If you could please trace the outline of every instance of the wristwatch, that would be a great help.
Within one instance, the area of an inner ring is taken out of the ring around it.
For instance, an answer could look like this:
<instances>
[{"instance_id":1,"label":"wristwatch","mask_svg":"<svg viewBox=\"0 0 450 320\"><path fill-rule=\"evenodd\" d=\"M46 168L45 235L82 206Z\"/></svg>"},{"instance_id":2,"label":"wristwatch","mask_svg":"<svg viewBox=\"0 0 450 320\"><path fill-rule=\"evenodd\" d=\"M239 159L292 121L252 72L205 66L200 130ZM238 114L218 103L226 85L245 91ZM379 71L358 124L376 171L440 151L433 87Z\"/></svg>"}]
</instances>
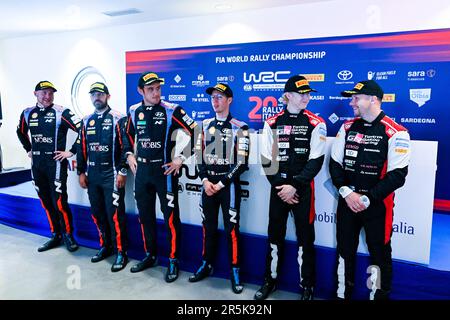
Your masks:
<instances>
[{"instance_id":1,"label":"wristwatch","mask_svg":"<svg viewBox=\"0 0 450 320\"><path fill-rule=\"evenodd\" d=\"M123 176L127 176L127 169L125 168L121 168L118 173L118 174Z\"/></svg>"}]
</instances>

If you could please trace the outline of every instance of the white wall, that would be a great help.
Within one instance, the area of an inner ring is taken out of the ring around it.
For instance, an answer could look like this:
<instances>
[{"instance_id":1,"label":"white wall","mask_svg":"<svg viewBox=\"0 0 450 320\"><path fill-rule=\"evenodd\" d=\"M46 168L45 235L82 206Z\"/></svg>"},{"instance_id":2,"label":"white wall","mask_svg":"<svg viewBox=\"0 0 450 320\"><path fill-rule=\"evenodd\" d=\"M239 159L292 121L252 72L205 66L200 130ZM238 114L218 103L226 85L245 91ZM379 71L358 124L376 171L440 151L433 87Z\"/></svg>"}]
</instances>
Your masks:
<instances>
[{"instance_id":1,"label":"white wall","mask_svg":"<svg viewBox=\"0 0 450 320\"><path fill-rule=\"evenodd\" d=\"M32 93L35 85L38 81L46 79L52 81L58 89L54 103L70 106L70 90L73 78L84 67L90 65L97 67L106 78L112 94L111 105L120 111L125 111L125 51L222 44L322 37L443 28L450 28L450 3L446 0L429 0L425 2L417 0L389 0L373 1L339 0L319 3L314 3L278 8L265 9L240 13L197 17L106 28L87 31L72 32L11 39L0 41L0 91L2 96L4 124L0 131L0 140L3 150L4 167L29 166L29 162L16 137L15 131L21 110L35 103L35 99Z\"/></svg>"}]
</instances>

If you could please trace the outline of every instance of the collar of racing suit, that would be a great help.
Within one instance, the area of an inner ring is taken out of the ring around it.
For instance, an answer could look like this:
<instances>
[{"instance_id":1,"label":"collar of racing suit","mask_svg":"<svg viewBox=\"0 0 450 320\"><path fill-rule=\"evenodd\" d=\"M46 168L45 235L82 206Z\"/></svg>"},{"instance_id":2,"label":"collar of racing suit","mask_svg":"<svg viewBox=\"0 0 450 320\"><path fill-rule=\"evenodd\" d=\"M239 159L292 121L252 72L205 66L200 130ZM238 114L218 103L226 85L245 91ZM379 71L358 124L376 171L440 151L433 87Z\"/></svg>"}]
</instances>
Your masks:
<instances>
[{"instance_id":1,"label":"collar of racing suit","mask_svg":"<svg viewBox=\"0 0 450 320\"><path fill-rule=\"evenodd\" d=\"M293 113L289 112L289 109L288 111L287 107L283 110L285 110L285 114L290 117L297 117L303 114L305 110L306 109L301 109L299 113Z\"/></svg>"},{"instance_id":2,"label":"collar of racing suit","mask_svg":"<svg viewBox=\"0 0 450 320\"><path fill-rule=\"evenodd\" d=\"M229 113L226 119L221 119L217 118L217 114L215 117L216 123L217 121L224 122L229 122L232 118L232 117L231 113Z\"/></svg>"},{"instance_id":3,"label":"collar of racing suit","mask_svg":"<svg viewBox=\"0 0 450 320\"><path fill-rule=\"evenodd\" d=\"M96 109L95 112L95 114L98 115L104 115L108 114L108 113L111 109L109 105L107 105L105 109L103 111L99 112L98 113Z\"/></svg>"},{"instance_id":4,"label":"collar of racing suit","mask_svg":"<svg viewBox=\"0 0 450 320\"><path fill-rule=\"evenodd\" d=\"M55 105L54 104L53 102L50 106L46 107L41 104L38 102L36 103L36 107L40 109L51 108Z\"/></svg>"},{"instance_id":5,"label":"collar of racing suit","mask_svg":"<svg viewBox=\"0 0 450 320\"><path fill-rule=\"evenodd\" d=\"M143 99L141 102L141 105L144 109L148 107L155 107L159 105L160 105L161 101L161 99L157 104L151 105L146 105Z\"/></svg>"},{"instance_id":6,"label":"collar of racing suit","mask_svg":"<svg viewBox=\"0 0 450 320\"><path fill-rule=\"evenodd\" d=\"M385 114L382 110L381 110L380 114L371 122L369 122L365 120L362 117L361 119L366 123L371 124L369 125L374 125L378 123L384 118Z\"/></svg>"}]
</instances>

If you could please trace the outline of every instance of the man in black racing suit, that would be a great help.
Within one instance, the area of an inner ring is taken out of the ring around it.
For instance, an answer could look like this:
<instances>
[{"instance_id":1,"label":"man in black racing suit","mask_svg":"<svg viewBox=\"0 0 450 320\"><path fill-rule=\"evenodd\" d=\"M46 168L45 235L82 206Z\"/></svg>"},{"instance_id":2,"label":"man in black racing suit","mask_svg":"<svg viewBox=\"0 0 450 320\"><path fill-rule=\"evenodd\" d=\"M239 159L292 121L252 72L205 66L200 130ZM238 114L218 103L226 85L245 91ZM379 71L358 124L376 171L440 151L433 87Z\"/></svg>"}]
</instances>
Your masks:
<instances>
[{"instance_id":1,"label":"man in black racing suit","mask_svg":"<svg viewBox=\"0 0 450 320\"><path fill-rule=\"evenodd\" d=\"M89 94L96 111L83 119L83 124L79 137L79 149L77 155L77 170L80 186L85 189L87 188L91 206L92 216L99 232L101 249L91 259L92 263L99 262L112 254L114 249L118 250L116 259L111 268L112 273L122 270L128 262L127 253L128 240L127 238L125 204L124 200L127 169L126 161L122 157L124 125L126 121L126 117L118 112L111 109L108 103L110 96L108 88L103 82L96 82L91 85Z\"/></svg>"},{"instance_id":2,"label":"man in black racing suit","mask_svg":"<svg viewBox=\"0 0 450 320\"><path fill-rule=\"evenodd\" d=\"M388 117L381 109L383 90L374 80L358 82L353 89L340 93L344 96L352 97L350 104L356 117L342 125L333 144L329 168L332 180L340 194L337 210L337 298L350 299L354 287L355 263L360 231L363 226L373 268L371 279L373 283L370 299L388 299L391 290L392 272L391 242L394 200L394 191L405 183L410 155L410 138L407 130Z\"/></svg>"},{"instance_id":3,"label":"man in black racing suit","mask_svg":"<svg viewBox=\"0 0 450 320\"><path fill-rule=\"evenodd\" d=\"M68 158L76 154L76 140L69 151L65 151L68 128L78 133L81 126L81 121L70 109L54 104L54 94L57 90L50 81L41 81L36 85L34 93L37 99L36 105L25 109L21 114L17 132L18 137L22 145L32 160L32 173L33 183L36 189L42 205L47 215L52 235L50 240L37 249L41 252L51 249L59 245L63 239L68 250L72 252L79 248L73 236L72 212L68 204L67 183ZM28 133L29 131L31 136L31 142Z\"/></svg>"},{"instance_id":4,"label":"man in black racing suit","mask_svg":"<svg viewBox=\"0 0 450 320\"><path fill-rule=\"evenodd\" d=\"M215 117L203 120L202 127L202 135L196 144L197 166L203 185L200 205L203 221L203 245L202 264L196 272L189 279L190 283L200 281L212 273L212 263L215 257L216 238L217 234L219 209L221 206L222 210L225 231L228 243L228 249L231 265L231 286L234 293L240 293L244 290L240 280L239 272L240 262L240 234L239 229L241 190L239 176L248 169L249 139L248 125L232 117L229 109L233 99L233 92L227 84L217 83L214 87L210 87L206 91L211 97L211 103L215 112Z\"/></svg>"},{"instance_id":5,"label":"man in black racing suit","mask_svg":"<svg viewBox=\"0 0 450 320\"><path fill-rule=\"evenodd\" d=\"M156 231L156 215L155 206L157 193L164 217L169 245L169 263L165 278L168 283L177 280L179 269L179 261L178 263L181 225L179 214L178 195L178 176L179 170L186 157L190 155L196 140L194 130L198 136L197 123L188 116L182 107L165 101L161 100L161 84L164 80L152 72L146 72L139 77L138 90L143 98L142 102L130 107L125 131L124 148L130 168L135 174L135 195L143 236L146 257L140 262L131 268L130 272L139 272L149 267L156 265L157 250Z\"/></svg>"},{"instance_id":6,"label":"man in black racing suit","mask_svg":"<svg viewBox=\"0 0 450 320\"><path fill-rule=\"evenodd\" d=\"M313 288L315 284L315 253L314 242L315 238L314 225L315 212L314 199L314 178L322 167L326 142L326 126L324 120L306 109L310 99L311 88L306 78L302 76L297 75L290 78L285 85L283 98L287 101L287 108L266 121L263 130L261 155L263 167L271 186L269 210L268 243L265 277L264 285L255 293L255 300L266 299L276 287L276 282L280 269L281 262L283 258L286 227L289 212L293 213L297 239L301 297L304 301L313 299Z\"/></svg>"}]
</instances>

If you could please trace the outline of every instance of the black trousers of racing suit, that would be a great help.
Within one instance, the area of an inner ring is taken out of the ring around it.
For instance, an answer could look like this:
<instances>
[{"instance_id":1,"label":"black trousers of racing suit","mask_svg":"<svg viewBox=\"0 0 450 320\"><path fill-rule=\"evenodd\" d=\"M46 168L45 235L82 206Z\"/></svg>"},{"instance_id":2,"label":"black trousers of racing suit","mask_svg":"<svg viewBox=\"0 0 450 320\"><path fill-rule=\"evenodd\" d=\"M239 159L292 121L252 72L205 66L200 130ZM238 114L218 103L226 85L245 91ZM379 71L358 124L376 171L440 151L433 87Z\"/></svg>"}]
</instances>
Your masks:
<instances>
[{"instance_id":1,"label":"black trousers of racing suit","mask_svg":"<svg viewBox=\"0 0 450 320\"><path fill-rule=\"evenodd\" d=\"M309 186L305 186L298 190L299 203L292 205L286 203L276 194L280 191L271 186L271 190L269 207L268 244L265 278L275 280L277 279L284 256L285 239L288 215L292 213L294 220L298 247L299 249L298 258L300 277L300 283L303 288L308 287L313 287L315 284L315 253L314 242L315 238L314 221L315 212L314 203L314 180Z\"/></svg>"},{"instance_id":2,"label":"black trousers of racing suit","mask_svg":"<svg viewBox=\"0 0 450 320\"><path fill-rule=\"evenodd\" d=\"M329 167L332 180L338 191L342 186L352 187L351 190L368 197L370 201L369 208L358 213L353 213L347 205L345 199L339 198L337 213L337 298L350 299L354 288L355 262L360 230L364 227L372 265L370 278L372 285L371 299L388 299L391 290L392 272L391 241L395 190L403 186L408 172L410 140L409 134L405 128L399 125L381 111L375 120L370 123L361 118L356 118L343 123L332 147Z\"/></svg>"},{"instance_id":3,"label":"black trousers of racing suit","mask_svg":"<svg viewBox=\"0 0 450 320\"><path fill-rule=\"evenodd\" d=\"M219 208L222 208L223 219L225 232L227 238L228 250L231 267L240 267L240 233L239 228L240 212L241 190L240 185L237 181L223 187L219 192L209 197L203 189L200 206L202 214L203 222L202 220L204 238L202 254L202 258L210 264L214 261L216 250L216 241L218 225ZM222 177L222 175L213 176L208 174L208 180L214 184L218 183Z\"/></svg>"},{"instance_id":4,"label":"black trousers of racing suit","mask_svg":"<svg viewBox=\"0 0 450 320\"><path fill-rule=\"evenodd\" d=\"M96 225L99 232L100 242L100 247L112 247L116 248L118 252L126 252L128 247L126 223L125 200L125 188L116 188L116 179L114 175L114 170L111 170L109 166L104 171L100 165L99 167L89 167L88 176L89 181L88 186L88 193L91 206L92 217Z\"/></svg>"},{"instance_id":5,"label":"black trousers of racing suit","mask_svg":"<svg viewBox=\"0 0 450 320\"><path fill-rule=\"evenodd\" d=\"M50 226L51 233L60 234L64 233L69 234L73 234L73 222L72 213L68 203L67 185L68 167L68 162L66 159L60 162L56 161L52 159L53 155L48 156L46 155L33 155L32 166L31 170L32 172L33 183L40 199L42 205L45 210Z\"/></svg>"},{"instance_id":6,"label":"black trousers of racing suit","mask_svg":"<svg viewBox=\"0 0 450 320\"><path fill-rule=\"evenodd\" d=\"M179 253L180 233L180 221L178 199L178 177L172 174L168 176L164 175L163 162L137 157L138 164L137 169L134 189L136 202L139 213L139 218L142 230L145 252L153 256L157 256L157 238L156 207L156 194L158 196L162 213L163 213L169 246L169 258L173 259L178 258Z\"/></svg>"},{"instance_id":7,"label":"black trousers of racing suit","mask_svg":"<svg viewBox=\"0 0 450 320\"><path fill-rule=\"evenodd\" d=\"M380 282L374 285L381 285L381 289L386 292L391 291L392 273L392 259L391 255L392 251L391 244L392 229L388 229L385 227L392 224L392 215L386 214L390 203L394 204L388 200L394 196L388 198L386 203L382 201L373 201L367 209L358 213L354 213L347 205L345 199L340 197L338 204L337 225L337 249L338 255L337 259L338 295L347 299L351 299L354 286L355 272L355 264L359 239L359 235L362 227L364 228L366 236L366 241L370 255L370 264L379 267L371 271L379 273L378 278ZM389 232L388 236L385 232Z\"/></svg>"}]
</instances>

